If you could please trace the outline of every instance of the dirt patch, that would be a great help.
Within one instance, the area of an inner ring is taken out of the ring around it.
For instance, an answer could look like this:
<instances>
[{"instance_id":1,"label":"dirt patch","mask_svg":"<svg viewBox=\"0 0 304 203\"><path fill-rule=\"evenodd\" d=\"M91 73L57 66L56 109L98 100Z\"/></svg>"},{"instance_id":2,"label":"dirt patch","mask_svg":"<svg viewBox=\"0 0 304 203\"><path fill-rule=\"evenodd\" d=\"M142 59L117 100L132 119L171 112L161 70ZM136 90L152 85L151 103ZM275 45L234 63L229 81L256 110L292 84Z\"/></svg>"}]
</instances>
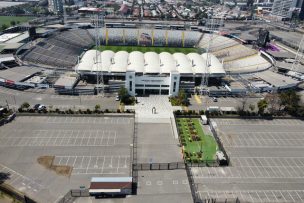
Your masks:
<instances>
[{"instance_id":1,"label":"dirt patch","mask_svg":"<svg viewBox=\"0 0 304 203\"><path fill-rule=\"evenodd\" d=\"M51 168L51 170L53 170L57 173L55 174L66 176L70 177L69 176L71 175L72 171L73 168L71 166L63 165L53 165Z\"/></svg>"},{"instance_id":2,"label":"dirt patch","mask_svg":"<svg viewBox=\"0 0 304 203\"><path fill-rule=\"evenodd\" d=\"M55 158L55 156L42 156L37 159L37 160L39 164L47 168L51 168L51 167L53 164L53 162Z\"/></svg>"},{"instance_id":3,"label":"dirt patch","mask_svg":"<svg viewBox=\"0 0 304 203\"><path fill-rule=\"evenodd\" d=\"M54 165L53 162L55 158L55 156L42 156L38 158L37 161L40 165L44 166L45 168L53 171L57 173L56 174L64 176L70 177L71 174L73 169L71 166L65 165Z\"/></svg>"}]
</instances>

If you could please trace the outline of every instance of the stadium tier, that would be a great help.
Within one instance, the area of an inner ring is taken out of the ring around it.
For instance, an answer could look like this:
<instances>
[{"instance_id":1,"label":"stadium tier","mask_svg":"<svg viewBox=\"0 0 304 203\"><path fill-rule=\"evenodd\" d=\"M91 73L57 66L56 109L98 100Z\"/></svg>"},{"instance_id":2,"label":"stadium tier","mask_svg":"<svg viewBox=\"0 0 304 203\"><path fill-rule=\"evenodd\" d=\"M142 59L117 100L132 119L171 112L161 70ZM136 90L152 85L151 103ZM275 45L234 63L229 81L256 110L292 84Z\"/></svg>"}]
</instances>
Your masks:
<instances>
[{"instance_id":1,"label":"stadium tier","mask_svg":"<svg viewBox=\"0 0 304 203\"><path fill-rule=\"evenodd\" d=\"M45 65L49 67L58 67L64 69L72 68L77 64L78 56L82 53L84 49L90 48L94 44L94 40L91 36L87 30L75 29L76 30L71 30L58 33L54 33L51 37L45 39L37 43L37 44L20 56L21 60L30 63Z\"/></svg>"},{"instance_id":2,"label":"stadium tier","mask_svg":"<svg viewBox=\"0 0 304 203\"><path fill-rule=\"evenodd\" d=\"M202 36L202 33L198 32L190 31L166 30L159 30L137 29L130 29L106 28L100 30L100 34L101 40L102 45L114 45L137 46L158 46L181 47L195 47L198 43ZM94 29L89 30L92 36L96 35Z\"/></svg>"}]
</instances>

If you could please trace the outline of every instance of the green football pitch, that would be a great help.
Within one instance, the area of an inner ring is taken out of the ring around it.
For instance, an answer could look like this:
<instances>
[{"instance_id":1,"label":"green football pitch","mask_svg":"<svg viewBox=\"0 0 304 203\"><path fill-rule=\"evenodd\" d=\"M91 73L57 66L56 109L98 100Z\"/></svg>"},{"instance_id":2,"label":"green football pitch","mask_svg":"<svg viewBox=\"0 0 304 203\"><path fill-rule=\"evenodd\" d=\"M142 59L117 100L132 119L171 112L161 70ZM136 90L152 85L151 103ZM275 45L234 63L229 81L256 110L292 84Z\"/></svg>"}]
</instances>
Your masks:
<instances>
[{"instance_id":1,"label":"green football pitch","mask_svg":"<svg viewBox=\"0 0 304 203\"><path fill-rule=\"evenodd\" d=\"M124 51L130 52L135 51L139 51L144 53L147 52L154 52L158 53L165 52L174 53L178 53L178 52L186 54L195 52L196 54L198 50L196 48L192 48L174 47L154 47L136 46L100 46L99 49L101 51L108 50L112 50L113 52Z\"/></svg>"},{"instance_id":2,"label":"green football pitch","mask_svg":"<svg viewBox=\"0 0 304 203\"><path fill-rule=\"evenodd\" d=\"M216 159L215 155L218 148L217 143L213 136L205 134L200 123L200 122L199 118L177 118L177 123L179 130L179 135L181 139L181 144L183 145L184 149L184 157L186 161L197 162L208 161L212 161L216 160Z\"/></svg>"},{"instance_id":3,"label":"green football pitch","mask_svg":"<svg viewBox=\"0 0 304 203\"><path fill-rule=\"evenodd\" d=\"M15 16L14 16L0 16L0 26L4 25L2 24L7 24L5 25L10 26L10 22L13 21L15 21L17 24L18 20L20 23L26 22L32 19L32 17Z\"/></svg>"}]
</instances>

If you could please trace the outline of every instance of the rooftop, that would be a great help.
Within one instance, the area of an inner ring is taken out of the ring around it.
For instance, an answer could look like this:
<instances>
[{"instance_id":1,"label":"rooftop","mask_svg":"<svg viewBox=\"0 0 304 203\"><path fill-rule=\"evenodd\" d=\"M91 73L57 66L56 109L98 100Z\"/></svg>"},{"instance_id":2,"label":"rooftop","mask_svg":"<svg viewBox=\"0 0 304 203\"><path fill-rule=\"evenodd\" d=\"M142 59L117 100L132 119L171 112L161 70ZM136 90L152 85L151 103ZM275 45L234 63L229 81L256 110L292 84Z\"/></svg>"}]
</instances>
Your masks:
<instances>
[{"instance_id":1,"label":"rooftop","mask_svg":"<svg viewBox=\"0 0 304 203\"><path fill-rule=\"evenodd\" d=\"M0 78L17 82L21 81L31 76L36 73L40 72L41 70L40 68L34 67L23 66L19 66L17 67L16 67L8 69L1 71L0 72Z\"/></svg>"},{"instance_id":2,"label":"rooftop","mask_svg":"<svg viewBox=\"0 0 304 203\"><path fill-rule=\"evenodd\" d=\"M172 54L165 52L158 54L154 52L148 52L144 53L136 51L130 53L123 51L115 52L107 50L99 53L99 57L98 61L101 61L97 66L96 61L96 50L90 50L85 53L80 62L75 68L79 71L101 71L110 73L115 72L121 73L129 71L134 71L137 73L144 73L142 74L151 73L168 74L168 73L177 71L182 74L202 74L209 73L213 76L223 76L225 73L223 66L220 62L215 56L211 54L211 66L206 69L206 54L200 55L196 53L182 54L184 53L176 53Z\"/></svg>"}]
</instances>

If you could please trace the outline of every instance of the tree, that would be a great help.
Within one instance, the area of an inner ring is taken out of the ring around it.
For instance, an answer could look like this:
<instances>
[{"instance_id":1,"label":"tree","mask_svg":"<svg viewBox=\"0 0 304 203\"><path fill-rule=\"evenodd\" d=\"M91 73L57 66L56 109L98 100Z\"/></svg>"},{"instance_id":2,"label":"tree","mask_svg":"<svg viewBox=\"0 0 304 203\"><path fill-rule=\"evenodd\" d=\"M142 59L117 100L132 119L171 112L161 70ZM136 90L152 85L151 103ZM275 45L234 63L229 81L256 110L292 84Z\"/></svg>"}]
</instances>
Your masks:
<instances>
[{"instance_id":1,"label":"tree","mask_svg":"<svg viewBox=\"0 0 304 203\"><path fill-rule=\"evenodd\" d=\"M1 31L7 29L9 27L5 24L2 24L1 29Z\"/></svg>"},{"instance_id":2,"label":"tree","mask_svg":"<svg viewBox=\"0 0 304 203\"><path fill-rule=\"evenodd\" d=\"M280 103L281 103L279 95L275 93L271 94L267 94L265 97L265 101L266 100L268 104L269 112L272 114L276 114L280 109Z\"/></svg>"},{"instance_id":3,"label":"tree","mask_svg":"<svg viewBox=\"0 0 304 203\"><path fill-rule=\"evenodd\" d=\"M125 103L126 100L128 100L129 96L127 89L125 87L121 86L118 93L120 99L122 103Z\"/></svg>"},{"instance_id":4,"label":"tree","mask_svg":"<svg viewBox=\"0 0 304 203\"><path fill-rule=\"evenodd\" d=\"M260 100L257 104L258 108L258 112L260 115L264 114L264 112L267 107L267 105L268 105L266 100L264 99Z\"/></svg>"},{"instance_id":5,"label":"tree","mask_svg":"<svg viewBox=\"0 0 304 203\"><path fill-rule=\"evenodd\" d=\"M99 111L101 107L99 104L96 104L95 107L95 111Z\"/></svg>"},{"instance_id":6,"label":"tree","mask_svg":"<svg viewBox=\"0 0 304 203\"><path fill-rule=\"evenodd\" d=\"M29 106L31 105L27 102L24 102L21 106L22 109L27 108L31 107Z\"/></svg>"},{"instance_id":7,"label":"tree","mask_svg":"<svg viewBox=\"0 0 304 203\"><path fill-rule=\"evenodd\" d=\"M247 95L245 94L247 93L244 93L240 96L242 96L241 100L241 104L240 111L244 112L248 99Z\"/></svg>"},{"instance_id":8,"label":"tree","mask_svg":"<svg viewBox=\"0 0 304 203\"><path fill-rule=\"evenodd\" d=\"M16 24L16 22L14 21L10 21L10 25L13 26L17 25Z\"/></svg>"},{"instance_id":9,"label":"tree","mask_svg":"<svg viewBox=\"0 0 304 203\"><path fill-rule=\"evenodd\" d=\"M249 108L253 113L255 109L255 105L254 104L250 104L249 107Z\"/></svg>"},{"instance_id":10,"label":"tree","mask_svg":"<svg viewBox=\"0 0 304 203\"><path fill-rule=\"evenodd\" d=\"M280 104L284 109L286 111L291 115L297 115L298 112L297 112L300 106L299 101L300 103L300 97L294 90L291 90L284 92L279 95L281 103Z\"/></svg>"}]
</instances>

